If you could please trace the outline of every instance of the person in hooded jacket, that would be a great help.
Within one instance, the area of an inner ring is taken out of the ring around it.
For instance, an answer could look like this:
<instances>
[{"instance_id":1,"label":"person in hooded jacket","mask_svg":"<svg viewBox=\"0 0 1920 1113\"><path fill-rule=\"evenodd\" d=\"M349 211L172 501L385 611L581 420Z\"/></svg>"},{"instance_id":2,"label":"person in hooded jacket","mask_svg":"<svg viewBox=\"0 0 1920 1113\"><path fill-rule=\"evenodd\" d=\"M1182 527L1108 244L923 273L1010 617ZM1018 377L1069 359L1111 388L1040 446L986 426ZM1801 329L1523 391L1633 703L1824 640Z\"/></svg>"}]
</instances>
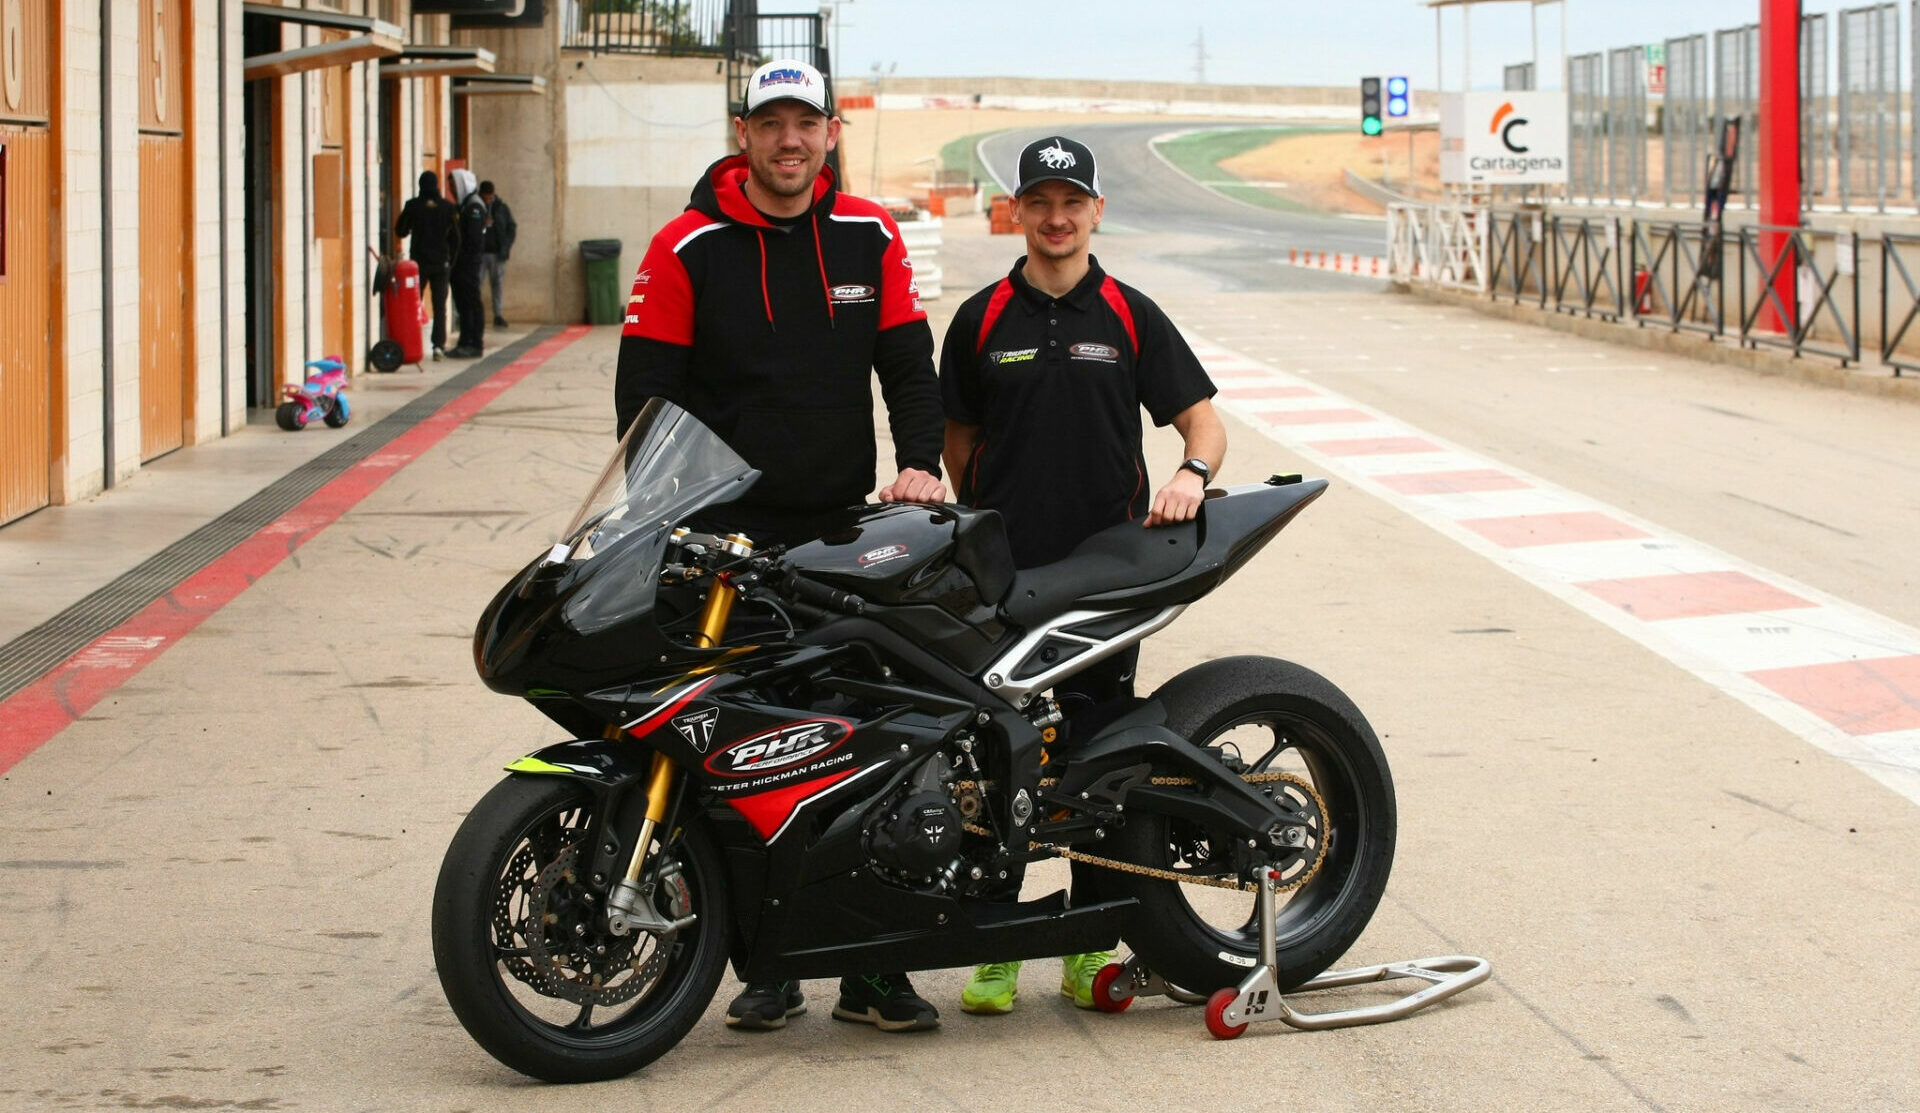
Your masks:
<instances>
[{"instance_id":1,"label":"person in hooded jacket","mask_svg":"<svg viewBox=\"0 0 1920 1113\"><path fill-rule=\"evenodd\" d=\"M433 359L441 360L446 342L446 314L450 267L461 246L460 231L456 221L456 206L440 194L438 174L425 170L418 178L418 196L407 201L397 219L395 229L397 237L411 237L410 256L419 267L421 279L430 292L432 305L431 346Z\"/></svg>"},{"instance_id":2,"label":"person in hooded jacket","mask_svg":"<svg viewBox=\"0 0 1920 1113\"><path fill-rule=\"evenodd\" d=\"M825 161L841 130L824 80L814 66L777 59L754 71L734 126L740 153L714 163L694 188L688 209L653 236L631 288L616 376L616 417L622 435L652 396L670 400L696 416L762 474L749 493L711 512L761 546L811 540L828 514L862 502L876 482L877 453L871 383L877 373L893 440L897 477L878 492L882 501L941 502L947 494L939 476L945 422L933 360L933 340L898 228L885 209L839 191ZM894 1032L936 1027L938 1011L899 973L842 979L834 1016ZM777 1029L806 1006L798 982L751 984L729 1005L727 1024L744 1029Z\"/></svg>"},{"instance_id":3,"label":"person in hooded jacket","mask_svg":"<svg viewBox=\"0 0 1920 1113\"><path fill-rule=\"evenodd\" d=\"M450 271L453 300L459 323L459 343L448 354L456 358L479 358L483 353L485 318L481 295L481 264L487 227L490 220L489 209L479 193L476 177L470 170L460 168L452 171L450 177L459 201L456 222L459 234L459 246L454 255Z\"/></svg>"}]
</instances>

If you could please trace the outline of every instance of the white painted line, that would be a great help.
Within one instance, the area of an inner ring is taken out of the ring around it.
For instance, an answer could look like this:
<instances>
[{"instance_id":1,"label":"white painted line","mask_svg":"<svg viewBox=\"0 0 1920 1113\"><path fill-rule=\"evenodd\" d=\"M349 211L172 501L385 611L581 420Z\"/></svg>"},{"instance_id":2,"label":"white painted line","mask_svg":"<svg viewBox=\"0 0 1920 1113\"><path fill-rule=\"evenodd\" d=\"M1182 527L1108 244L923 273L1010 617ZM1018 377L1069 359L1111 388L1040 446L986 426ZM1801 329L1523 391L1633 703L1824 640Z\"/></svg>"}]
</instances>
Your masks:
<instances>
[{"instance_id":1,"label":"white painted line","mask_svg":"<svg viewBox=\"0 0 1920 1113\"><path fill-rule=\"evenodd\" d=\"M1314 397L1216 398L1216 405L1333 475L1350 482L1735 697L1811 744L1834 754L1915 803L1920 803L1920 631L1422 431L1302 378L1219 346L1183 329L1204 365L1234 368L1233 390L1254 392L1263 381L1243 374L1251 366L1266 366L1265 384L1278 390L1312 385ZM1365 419L1334 424L1285 420L1311 410L1355 410Z\"/></svg>"}]
</instances>

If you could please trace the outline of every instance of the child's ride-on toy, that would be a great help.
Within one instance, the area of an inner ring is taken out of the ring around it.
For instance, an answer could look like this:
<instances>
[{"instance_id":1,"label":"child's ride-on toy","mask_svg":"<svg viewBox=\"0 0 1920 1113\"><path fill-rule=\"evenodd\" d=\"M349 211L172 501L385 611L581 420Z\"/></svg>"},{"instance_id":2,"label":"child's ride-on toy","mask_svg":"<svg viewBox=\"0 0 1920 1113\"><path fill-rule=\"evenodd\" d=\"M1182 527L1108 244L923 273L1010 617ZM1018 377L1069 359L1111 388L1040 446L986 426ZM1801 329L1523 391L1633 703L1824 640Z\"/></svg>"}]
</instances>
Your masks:
<instances>
[{"instance_id":1,"label":"child's ride-on toy","mask_svg":"<svg viewBox=\"0 0 1920 1113\"><path fill-rule=\"evenodd\" d=\"M299 385L287 384L282 389L288 397L276 409L276 420L280 427L289 431L299 431L315 419L323 419L329 427L340 428L350 420L350 410L344 390L346 382L346 364L338 355L330 355L322 359L310 361L305 365L310 370L305 382Z\"/></svg>"}]
</instances>

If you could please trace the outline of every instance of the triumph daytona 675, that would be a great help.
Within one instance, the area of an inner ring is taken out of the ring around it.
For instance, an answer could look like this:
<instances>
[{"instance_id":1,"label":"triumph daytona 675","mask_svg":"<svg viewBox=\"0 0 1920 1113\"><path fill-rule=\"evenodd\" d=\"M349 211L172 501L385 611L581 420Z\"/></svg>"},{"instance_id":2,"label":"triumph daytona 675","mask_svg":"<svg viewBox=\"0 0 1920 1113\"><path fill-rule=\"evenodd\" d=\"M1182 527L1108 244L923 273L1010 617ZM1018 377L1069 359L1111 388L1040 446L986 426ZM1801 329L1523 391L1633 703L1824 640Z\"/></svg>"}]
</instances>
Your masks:
<instances>
[{"instance_id":1,"label":"triumph daytona 675","mask_svg":"<svg viewBox=\"0 0 1920 1113\"><path fill-rule=\"evenodd\" d=\"M1279 989L1306 983L1346 951L1368 922L1388 882L1395 841L1395 797L1384 754L1365 718L1337 687L1303 666L1268 657L1219 658L1190 667L1106 725L1055 743L1061 715L1047 693L1054 684L1161 629L1243 567L1327 485L1290 476L1210 492L1196 521L1151 529L1130 522L1095 535L1058 564L1015 571L997 514L939 504L853 507L817 539L781 551L700 527L759 475L691 414L655 399L634 423L563 537L508 582L483 612L473 649L486 685L530 701L569 736L516 761L459 826L439 873L431 922L438 973L453 1012L480 1046L511 1068L550 1081L604 1080L636 1070L672 1048L707 1009L727 963L748 982L915 970L1132 947L1138 969L1197 994L1235 985L1266 954ZM1034 900L993 899L1029 862L1071 859L1072 889ZM1283 896L1261 917L1253 894L1263 887Z\"/></svg>"}]
</instances>

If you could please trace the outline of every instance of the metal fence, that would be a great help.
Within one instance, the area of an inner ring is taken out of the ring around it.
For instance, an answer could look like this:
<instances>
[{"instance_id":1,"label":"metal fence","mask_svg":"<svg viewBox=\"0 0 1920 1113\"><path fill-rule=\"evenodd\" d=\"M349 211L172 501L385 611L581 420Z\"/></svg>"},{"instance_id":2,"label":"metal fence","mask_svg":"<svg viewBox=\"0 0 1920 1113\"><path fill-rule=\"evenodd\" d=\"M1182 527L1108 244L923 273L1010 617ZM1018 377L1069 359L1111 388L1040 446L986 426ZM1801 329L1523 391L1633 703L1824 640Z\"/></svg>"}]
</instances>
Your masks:
<instances>
[{"instance_id":1,"label":"metal fence","mask_svg":"<svg viewBox=\"0 0 1920 1113\"><path fill-rule=\"evenodd\" d=\"M676 56L691 55L722 55L728 50L730 9L739 5L727 0L571 0L562 7L562 47L599 53L626 53Z\"/></svg>"},{"instance_id":2,"label":"metal fence","mask_svg":"<svg viewBox=\"0 0 1920 1113\"><path fill-rule=\"evenodd\" d=\"M1880 356L1883 363L1893 367L1896 377L1908 370L1920 371L1920 357L1904 354L1898 349L1920 314L1920 282L1916 282L1915 274L1920 271L1920 235L1886 233L1881 236L1880 267Z\"/></svg>"},{"instance_id":3,"label":"metal fence","mask_svg":"<svg viewBox=\"0 0 1920 1113\"><path fill-rule=\"evenodd\" d=\"M1639 46L1613 50L1608 53L1608 84L1606 96L1605 128L1607 136L1608 197L1613 201L1635 203L1646 193L1647 110L1645 80L1647 64L1645 50Z\"/></svg>"},{"instance_id":4,"label":"metal fence","mask_svg":"<svg viewBox=\"0 0 1920 1113\"><path fill-rule=\"evenodd\" d=\"M1496 209L1449 206L1389 206L1390 275L1395 281L1453 286L1562 313L1732 339L1744 347L1769 347L1851 363L1861 360L1861 283L1857 233L1754 225L1715 231L1697 223L1547 213L1538 208ZM1895 349L1920 316L1920 235L1882 238L1881 357L1897 367L1920 369L1920 362L1903 363Z\"/></svg>"},{"instance_id":5,"label":"metal fence","mask_svg":"<svg viewBox=\"0 0 1920 1113\"><path fill-rule=\"evenodd\" d=\"M1691 200L1703 178L1706 154L1711 150L1710 128L1712 116L1708 43L1704 33L1665 41L1666 89L1661 115L1663 197L1668 203Z\"/></svg>"},{"instance_id":6,"label":"metal fence","mask_svg":"<svg viewBox=\"0 0 1920 1113\"><path fill-rule=\"evenodd\" d=\"M1674 37L1653 46L1632 46L1572 56L1566 60L1569 148L1568 198L1586 202L1631 203L1657 199L1669 205L1691 207L1703 202L1705 159L1719 120L1739 119L1741 142L1731 181L1733 207L1757 206L1759 62L1759 26L1750 24L1711 32ZM1920 208L1920 79L1920 0L1882 1L1835 12L1803 14L1800 27L1801 170L1803 204L1852 211L1905 211ZM1648 54L1664 51L1664 91L1649 90ZM1509 89L1530 78L1521 64L1505 68Z\"/></svg>"},{"instance_id":7,"label":"metal fence","mask_svg":"<svg viewBox=\"0 0 1920 1113\"><path fill-rule=\"evenodd\" d=\"M1893 3L1839 12L1839 188L1843 208L1866 203L1883 212L1903 191L1900 127L1898 9Z\"/></svg>"},{"instance_id":8,"label":"metal fence","mask_svg":"<svg viewBox=\"0 0 1920 1113\"><path fill-rule=\"evenodd\" d=\"M1800 54L1802 158L1802 181L1805 204L1809 206L1829 192L1829 165L1833 149L1832 102L1829 95L1827 16L1823 13L1802 16Z\"/></svg>"},{"instance_id":9,"label":"metal fence","mask_svg":"<svg viewBox=\"0 0 1920 1113\"><path fill-rule=\"evenodd\" d=\"M1596 197L1607 183L1606 168L1604 73L1601 54L1593 53L1569 57L1567 61L1567 88L1569 103L1569 188L1573 196Z\"/></svg>"},{"instance_id":10,"label":"metal fence","mask_svg":"<svg viewBox=\"0 0 1920 1113\"><path fill-rule=\"evenodd\" d=\"M1503 91L1528 91L1536 88L1535 65L1531 62L1506 65L1503 70Z\"/></svg>"},{"instance_id":11,"label":"metal fence","mask_svg":"<svg viewBox=\"0 0 1920 1113\"><path fill-rule=\"evenodd\" d=\"M1741 142L1734 171L1732 190L1749 197L1757 178L1757 160L1758 48L1758 28L1757 24L1715 32L1715 120L1739 118Z\"/></svg>"}]
</instances>

